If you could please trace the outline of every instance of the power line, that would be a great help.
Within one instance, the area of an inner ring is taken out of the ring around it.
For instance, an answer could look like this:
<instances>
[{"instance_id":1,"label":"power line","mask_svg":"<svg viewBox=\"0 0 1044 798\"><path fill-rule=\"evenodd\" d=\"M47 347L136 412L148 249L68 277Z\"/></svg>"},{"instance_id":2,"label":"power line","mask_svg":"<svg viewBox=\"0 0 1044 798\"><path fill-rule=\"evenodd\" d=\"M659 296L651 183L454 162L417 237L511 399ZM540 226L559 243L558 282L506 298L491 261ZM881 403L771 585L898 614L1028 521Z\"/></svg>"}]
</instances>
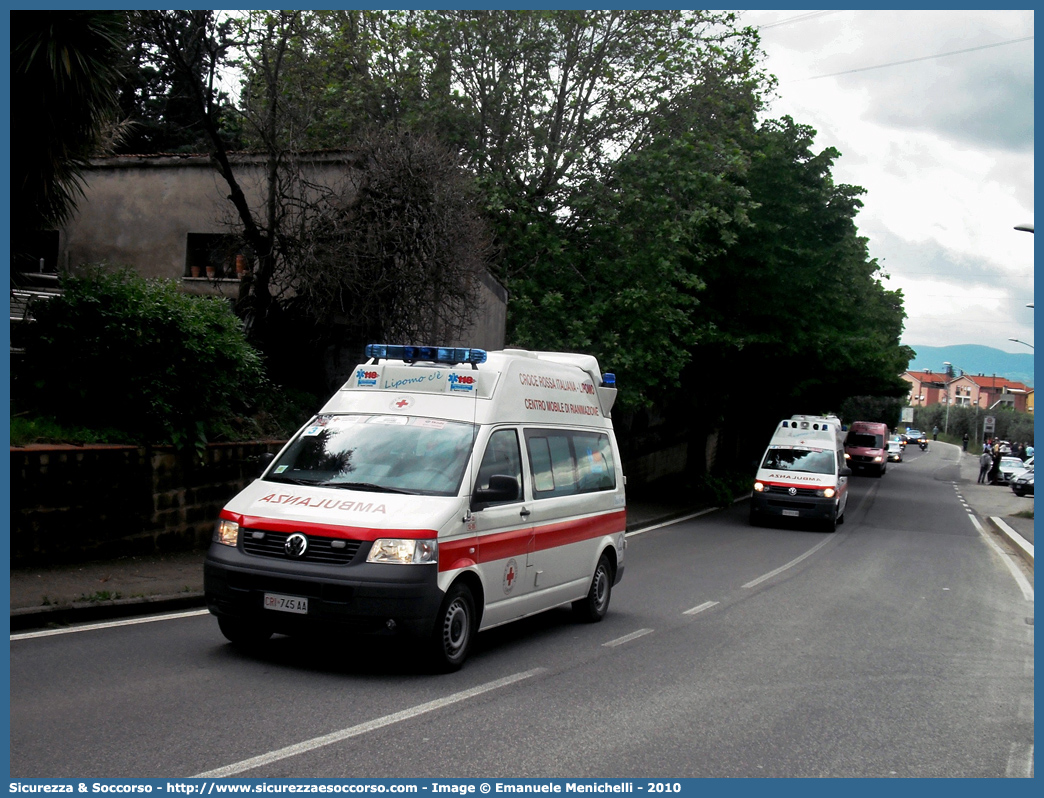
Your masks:
<instances>
[{"instance_id":1,"label":"power line","mask_svg":"<svg viewBox=\"0 0 1044 798\"><path fill-rule=\"evenodd\" d=\"M789 24L816 18L831 14L837 13L837 10L821 10L819 11L814 11L774 22L755 26L759 30L764 30Z\"/></svg>"},{"instance_id":2,"label":"power line","mask_svg":"<svg viewBox=\"0 0 1044 798\"><path fill-rule=\"evenodd\" d=\"M1033 35L1020 38L954 51L927 56L891 62L883 64L810 77L786 82L793 83L839 76L923 61L987 49L1033 40Z\"/></svg>"}]
</instances>

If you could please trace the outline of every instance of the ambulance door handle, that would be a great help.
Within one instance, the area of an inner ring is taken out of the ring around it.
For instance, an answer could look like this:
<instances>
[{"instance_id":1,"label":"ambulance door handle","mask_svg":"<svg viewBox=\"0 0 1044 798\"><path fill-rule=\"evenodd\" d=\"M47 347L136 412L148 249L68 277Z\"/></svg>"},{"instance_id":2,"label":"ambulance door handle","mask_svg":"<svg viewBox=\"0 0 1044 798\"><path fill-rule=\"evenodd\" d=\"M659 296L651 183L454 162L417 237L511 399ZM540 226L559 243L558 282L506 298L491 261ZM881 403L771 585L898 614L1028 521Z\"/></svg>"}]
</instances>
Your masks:
<instances>
[{"instance_id":1,"label":"ambulance door handle","mask_svg":"<svg viewBox=\"0 0 1044 798\"><path fill-rule=\"evenodd\" d=\"M531 513L526 507L523 507L520 512L520 516L523 518L527 518Z\"/></svg>"}]
</instances>

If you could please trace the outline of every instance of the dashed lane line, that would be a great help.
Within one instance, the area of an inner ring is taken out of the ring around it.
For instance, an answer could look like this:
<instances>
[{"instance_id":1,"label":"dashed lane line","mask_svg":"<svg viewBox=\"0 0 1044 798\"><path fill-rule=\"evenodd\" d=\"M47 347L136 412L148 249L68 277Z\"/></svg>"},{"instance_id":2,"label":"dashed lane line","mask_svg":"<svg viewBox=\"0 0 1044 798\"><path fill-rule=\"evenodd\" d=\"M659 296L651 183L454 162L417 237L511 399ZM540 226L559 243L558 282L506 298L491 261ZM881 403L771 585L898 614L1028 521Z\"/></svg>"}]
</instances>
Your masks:
<instances>
[{"instance_id":1,"label":"dashed lane line","mask_svg":"<svg viewBox=\"0 0 1044 798\"><path fill-rule=\"evenodd\" d=\"M801 555L780 567L742 585L743 588L752 588L795 566L806 559L833 540L832 536L826 538Z\"/></svg>"},{"instance_id":2,"label":"dashed lane line","mask_svg":"<svg viewBox=\"0 0 1044 798\"><path fill-rule=\"evenodd\" d=\"M546 668L536 668L490 682L388 715L253 757L193 776L192 778L216 778L233 776L258 767L305 753L358 736L453 705L525 680L546 672Z\"/></svg>"},{"instance_id":3,"label":"dashed lane line","mask_svg":"<svg viewBox=\"0 0 1044 798\"><path fill-rule=\"evenodd\" d=\"M707 601L699 605L683 612L684 615L694 615L709 609L720 604L716 601Z\"/></svg>"},{"instance_id":4,"label":"dashed lane line","mask_svg":"<svg viewBox=\"0 0 1044 798\"><path fill-rule=\"evenodd\" d=\"M643 628L624 636L607 642L602 644L603 647L615 647L627 643L653 632L653 629Z\"/></svg>"}]
</instances>

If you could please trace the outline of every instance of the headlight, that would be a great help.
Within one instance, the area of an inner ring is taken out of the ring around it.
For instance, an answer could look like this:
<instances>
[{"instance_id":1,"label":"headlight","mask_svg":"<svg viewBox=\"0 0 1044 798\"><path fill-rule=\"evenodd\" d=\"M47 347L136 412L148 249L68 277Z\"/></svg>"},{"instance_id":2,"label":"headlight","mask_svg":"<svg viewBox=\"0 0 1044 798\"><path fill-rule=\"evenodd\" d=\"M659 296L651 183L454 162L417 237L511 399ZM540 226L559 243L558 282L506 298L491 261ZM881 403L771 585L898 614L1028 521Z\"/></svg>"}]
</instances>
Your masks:
<instances>
[{"instance_id":1,"label":"headlight","mask_svg":"<svg viewBox=\"0 0 1044 798\"><path fill-rule=\"evenodd\" d=\"M420 564L433 563L437 562L438 545L436 540L390 539L376 539L373 544L366 562L381 563Z\"/></svg>"},{"instance_id":2,"label":"headlight","mask_svg":"<svg viewBox=\"0 0 1044 798\"><path fill-rule=\"evenodd\" d=\"M882 462L882 456L876 456L874 459L875 464L876 463L878 463Z\"/></svg>"},{"instance_id":3,"label":"headlight","mask_svg":"<svg viewBox=\"0 0 1044 798\"><path fill-rule=\"evenodd\" d=\"M764 484L756 481L754 484L753 488L755 492L760 492L764 491Z\"/></svg>"},{"instance_id":4,"label":"headlight","mask_svg":"<svg viewBox=\"0 0 1044 798\"><path fill-rule=\"evenodd\" d=\"M827 488L817 491L818 495L829 498L832 498L836 493L835 489L831 487L832 488Z\"/></svg>"},{"instance_id":5,"label":"headlight","mask_svg":"<svg viewBox=\"0 0 1044 798\"><path fill-rule=\"evenodd\" d=\"M238 523L223 519L219 519L216 525L213 537L213 541L220 544L232 547L236 547L238 543L239 531L239 527Z\"/></svg>"}]
</instances>

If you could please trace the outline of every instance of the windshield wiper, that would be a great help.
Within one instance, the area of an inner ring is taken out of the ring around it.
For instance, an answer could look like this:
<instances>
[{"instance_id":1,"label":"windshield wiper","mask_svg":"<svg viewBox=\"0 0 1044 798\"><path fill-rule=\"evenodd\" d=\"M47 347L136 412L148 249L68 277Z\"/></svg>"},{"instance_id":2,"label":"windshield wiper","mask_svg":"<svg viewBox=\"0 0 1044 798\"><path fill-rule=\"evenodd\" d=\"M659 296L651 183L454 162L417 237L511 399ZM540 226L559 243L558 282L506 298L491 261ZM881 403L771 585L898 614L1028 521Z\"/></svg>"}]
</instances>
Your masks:
<instances>
[{"instance_id":1,"label":"windshield wiper","mask_svg":"<svg viewBox=\"0 0 1044 798\"><path fill-rule=\"evenodd\" d=\"M314 486L324 484L313 480L306 480L297 478L281 476L267 476L264 481L269 481L285 483L308 486Z\"/></svg>"},{"instance_id":2,"label":"windshield wiper","mask_svg":"<svg viewBox=\"0 0 1044 798\"><path fill-rule=\"evenodd\" d=\"M411 494L414 492L406 490L389 487L367 482L341 482L327 481L329 482L314 483L324 487L329 487L353 490L362 490L376 492L383 492L401 494Z\"/></svg>"}]
</instances>

